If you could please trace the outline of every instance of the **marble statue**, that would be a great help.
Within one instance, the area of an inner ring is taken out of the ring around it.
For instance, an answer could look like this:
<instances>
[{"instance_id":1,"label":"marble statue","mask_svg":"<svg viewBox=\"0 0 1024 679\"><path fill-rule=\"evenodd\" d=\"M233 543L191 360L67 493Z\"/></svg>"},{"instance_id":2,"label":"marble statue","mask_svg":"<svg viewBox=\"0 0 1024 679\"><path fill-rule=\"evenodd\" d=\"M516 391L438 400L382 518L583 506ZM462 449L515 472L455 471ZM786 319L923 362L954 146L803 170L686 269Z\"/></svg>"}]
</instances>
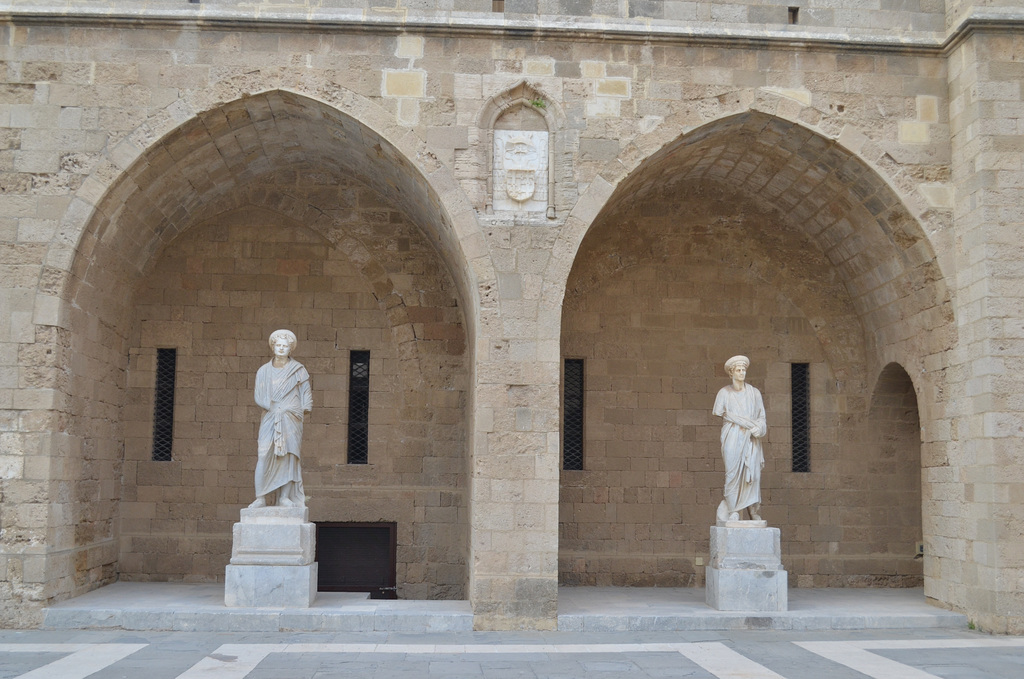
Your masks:
<instances>
[{"instance_id":1,"label":"marble statue","mask_svg":"<svg viewBox=\"0 0 1024 679\"><path fill-rule=\"evenodd\" d=\"M300 452L304 413L312 410L312 397L310 377L304 366L290 357L297 343L295 333L282 329L270 334L269 342L275 357L259 369L256 376L255 401L264 411L258 434L258 457L255 474L255 489L256 499L248 508L254 509L272 505L276 492L276 505L283 507L305 507L305 498L301 475Z\"/></svg>"},{"instance_id":2,"label":"marble statue","mask_svg":"<svg viewBox=\"0 0 1024 679\"><path fill-rule=\"evenodd\" d=\"M732 384L719 389L713 410L714 415L724 418L721 435L722 454L726 470L724 497L717 509L717 521L722 522L740 520L741 513L747 509L751 520L760 521L760 482L764 459L761 439L767 434L766 419L762 396L759 390L745 382L749 359L744 356L733 356L725 364L726 371L732 379Z\"/></svg>"}]
</instances>

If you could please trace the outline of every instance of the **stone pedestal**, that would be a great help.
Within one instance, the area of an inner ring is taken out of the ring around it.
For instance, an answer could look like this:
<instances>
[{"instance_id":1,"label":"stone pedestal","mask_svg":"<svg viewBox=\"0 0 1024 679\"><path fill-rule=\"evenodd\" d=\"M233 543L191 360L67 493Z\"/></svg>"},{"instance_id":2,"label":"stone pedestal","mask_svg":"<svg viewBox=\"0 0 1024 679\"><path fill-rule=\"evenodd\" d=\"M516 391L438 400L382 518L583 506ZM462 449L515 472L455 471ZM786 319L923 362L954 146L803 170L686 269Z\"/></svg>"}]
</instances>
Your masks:
<instances>
[{"instance_id":1,"label":"stone pedestal","mask_svg":"<svg viewBox=\"0 0 1024 679\"><path fill-rule=\"evenodd\" d=\"M785 611L788 607L788 573L782 568L781 559L780 532L778 528L768 528L765 521L725 521L711 527L710 540L710 562L706 569L706 603L717 610L732 611Z\"/></svg>"},{"instance_id":2,"label":"stone pedestal","mask_svg":"<svg viewBox=\"0 0 1024 679\"><path fill-rule=\"evenodd\" d=\"M233 526L232 558L226 569L225 592L225 605L229 607L273 607L308 608L315 599L317 590L317 565L314 561L315 549L315 525L308 521L308 508L265 507L241 510L241 520Z\"/></svg>"}]
</instances>

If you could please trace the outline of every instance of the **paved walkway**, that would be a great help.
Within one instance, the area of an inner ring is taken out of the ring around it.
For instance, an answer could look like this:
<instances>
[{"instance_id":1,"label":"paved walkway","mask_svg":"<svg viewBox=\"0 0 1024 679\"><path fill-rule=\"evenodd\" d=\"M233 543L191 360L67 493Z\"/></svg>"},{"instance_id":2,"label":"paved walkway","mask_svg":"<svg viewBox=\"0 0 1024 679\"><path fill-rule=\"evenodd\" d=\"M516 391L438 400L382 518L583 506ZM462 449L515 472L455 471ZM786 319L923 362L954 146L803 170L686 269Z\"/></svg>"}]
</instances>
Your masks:
<instances>
[{"instance_id":1,"label":"paved walkway","mask_svg":"<svg viewBox=\"0 0 1024 679\"><path fill-rule=\"evenodd\" d=\"M118 583L50 608L44 630L0 631L0 679L462 679L648 679L672 677L712 679L1024 679L1024 637L991 637L967 629L966 617L927 605L921 590L790 590L790 611L776 613L724 613L707 608L700 589L563 588L560 592L558 633L472 633L472 617L467 602L370 601L361 595L321 593L312 609L225 609L222 586Z\"/></svg>"},{"instance_id":2,"label":"paved walkway","mask_svg":"<svg viewBox=\"0 0 1024 679\"><path fill-rule=\"evenodd\" d=\"M929 628L924 630L794 631L559 633L332 634L324 633L230 633L90 631L0 631L0 679L446 679L472 677L487 679L646 679L676 677L705 679L1020 679L1024 676L1024 637L993 637L970 631Z\"/></svg>"}]
</instances>

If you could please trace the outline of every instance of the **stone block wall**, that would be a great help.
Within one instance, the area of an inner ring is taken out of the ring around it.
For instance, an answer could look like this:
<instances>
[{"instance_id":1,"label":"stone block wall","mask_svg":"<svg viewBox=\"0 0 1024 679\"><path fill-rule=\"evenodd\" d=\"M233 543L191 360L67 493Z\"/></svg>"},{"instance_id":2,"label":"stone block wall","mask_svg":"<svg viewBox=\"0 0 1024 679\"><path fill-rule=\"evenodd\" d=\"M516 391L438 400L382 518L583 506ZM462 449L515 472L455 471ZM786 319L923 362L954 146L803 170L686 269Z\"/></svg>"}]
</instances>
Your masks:
<instances>
[{"instance_id":1,"label":"stone block wall","mask_svg":"<svg viewBox=\"0 0 1024 679\"><path fill-rule=\"evenodd\" d=\"M157 501L200 476L237 475L241 469L207 469L199 457L160 474L139 467L147 405L129 423L120 410L150 392L145 378L154 344L143 345L165 313L204 308L185 299L196 290L157 280L165 256L201 233L216 233L221 215L268 211L296 228L309 228L349 264L313 278L363 279L357 309L378 314L370 330L389 331L394 366L381 362L402 400L386 402L414 444L393 459L381 486L310 458L325 513L357 510L327 488L351 491L372 516L391 496L418 528L401 537L417 592L456 595L446 568L463 568L480 628L551 628L556 614L560 500L558 378L564 345L611 331L589 327L574 304L593 296L621 305L623 280L652 296L722 275L740 315L755 299L764 310L742 332L767 332L773 343L749 349L770 399L785 392L783 364L815 346L816 411L828 416L814 433L833 455L813 484L788 486L776 474L772 493L805 581L911 583L913 571L877 571L911 540L914 514L895 497L912 497L913 418L891 402L909 402L911 384L919 415L926 595L942 604L974 612L985 627L1011 629L1020 616L1015 508L1021 482L1006 471L1018 468L1019 408L1013 399L1018 87L1014 37L987 36L982 23L959 23L947 37L932 23L943 14L933 2L871 4L872 12L840 13L842 3L798 3L806 25L773 24L782 3L540 3L500 17L475 0L368 8L361 2L269 3L61 3L59 17L42 2L16 3L0 26L0 596L19 625L36 615L40 605L113 581L156 525L173 544L196 546L166 577L209 577L218 541L200 539L199 519ZM554 214L488 215L488 128L512 99L540 110L551 135ZM214 412L245 408L263 328L251 305L261 289L205 290L250 333L252 345L209 387ZM674 381L630 416L663 418L688 394L694 400L713 390L724 374L701 373L686 386L697 359L718 371L709 343L697 342L665 367ZM653 499L624 525L669 527L679 491L667 486L641 485L639 475L602 485ZM448 527L465 523L465 566L426 554L436 571L416 573L422 544L451 544ZM713 465L715 424L677 424L660 449L678 439ZM194 324L186 366L194 382L230 338L216 336L208 347ZM640 325L654 339L693 311L655 308ZM638 458L645 485L697 458ZM146 305L154 318L139 319L130 291L176 289L181 296ZM227 449L218 464L248 459L240 451L252 425L230 421ZM334 188L355 181L375 195L363 212L341 199ZM309 359L336 356L328 332L302 339L316 349ZM614 384L612 363L601 363L602 400L630 390ZM297 277L334 254L299 257L283 266ZM463 480L451 481L449 443L462 446ZM663 251L654 233L682 226L680 243ZM569 486L571 504L593 504L586 483ZM153 494L139 512L121 501L134 490ZM644 565L617 566L622 581L647 577ZM721 316L702 313L693 326L718 333ZM609 423L639 438L657 423ZM850 487L811 512L829 482ZM899 476L894 487L862 492L880 474ZM890 365L900 365L899 387L880 389ZM700 248L728 244L711 268ZM747 269L741 278L726 256L742 251ZM862 430L873 418L886 422L881 439ZM409 265L396 253L419 251L433 256ZM662 255L687 267L669 277ZM671 578L687 575L679 560L670 564Z\"/></svg>"},{"instance_id":2,"label":"stone block wall","mask_svg":"<svg viewBox=\"0 0 1024 679\"><path fill-rule=\"evenodd\" d=\"M782 532L784 561L795 586L919 586L921 562L913 557L921 539L919 449L914 447L916 418L904 429L899 424L918 407L908 378L893 395L887 387L869 413L864 361L853 350L842 357L823 348L820 326L845 327L860 336L849 297L827 283L828 266L814 245L788 229L785 217L707 188L626 203L591 229L568 283L562 338L563 356L585 360L584 471L562 471L560 581L573 585L702 586L709 534L725 477L718 440L722 422L710 413L718 389L728 383L722 363L740 352L753 360L747 379L764 394L769 432L766 441L762 516ZM805 474L792 472L791 363L811 363L811 470ZM779 274L798 260L808 278L816 269L820 285L804 285ZM768 229L776 233L776 243L755 253L747 245ZM848 376L840 388L836 374Z\"/></svg>"},{"instance_id":3,"label":"stone block wall","mask_svg":"<svg viewBox=\"0 0 1024 679\"><path fill-rule=\"evenodd\" d=\"M1024 524L1020 476L1022 462L1020 405L1024 303L1019 246L1024 215L1022 211L1021 78L1024 68L1020 50L1024 44L1018 35L975 35L953 52L949 76L953 159L952 172L956 187L957 264L958 318L964 339L950 362L969 389L952 425L959 432L970 432L942 464L925 470L925 512L939 538L933 543L942 560L926 566L926 591L930 597L980 611L974 617L983 628L1018 634L1024 630L1020 615L1024 601L1020 585L1024 580L1024 561L1020 547ZM938 577L943 573L956 574L948 579Z\"/></svg>"},{"instance_id":4,"label":"stone block wall","mask_svg":"<svg viewBox=\"0 0 1024 679\"><path fill-rule=\"evenodd\" d=\"M190 10L197 13L211 10L246 12L259 12L264 16L293 16L310 12L326 17L353 18L395 18L402 16L412 20L445 20L456 17L464 21L495 23L537 22L544 23L593 19L625 26L654 23L669 27L693 26L737 29L755 32L786 29L812 33L839 29L847 33L876 33L897 31L901 34L937 34L945 28L947 3L942 0L864 0L854 5L842 0L627 0L505 0L498 6L491 0L401 0L388 4L364 0L205 0ZM145 9L182 11L182 4L171 0L148 0ZM138 9L123 1L108 4L103 10L113 12ZM799 10L794 26L789 10L792 6ZM50 5L44 0L35 0L40 7ZM963 13L954 7L949 14Z\"/></svg>"},{"instance_id":5,"label":"stone block wall","mask_svg":"<svg viewBox=\"0 0 1024 679\"><path fill-rule=\"evenodd\" d=\"M380 307L370 282L336 244L276 213L244 207L196 227L167 249L139 285L135 299L127 396L122 416L125 434L119 570L121 579L148 580L222 581L231 550L231 529L240 509L252 501L256 435L262 411L252 402L255 371L270 358L267 335L281 326L295 331L300 343L294 356L311 372L315 407L305 423L302 454L303 475L311 521L392 521L398 523L398 595L410 598L459 598L464 596L466 547L465 464L463 436L464 393L439 391L440 385L462 382L457 353L430 354L424 345L416 358L401 350L398 333ZM301 173L291 178L295 192L330 192L355 231L366 230L387 254L393 276L410 276L422 290L441 290L451 283L417 230L401 214L385 208L375 193L355 183L316 187L316 177ZM347 465L348 372L350 350L371 350L369 465ZM151 460L155 358L158 346L178 348L173 462ZM417 312L437 336L463 338L464 332L454 309L424 305ZM289 177L279 177L253 192L279 190Z\"/></svg>"}]
</instances>

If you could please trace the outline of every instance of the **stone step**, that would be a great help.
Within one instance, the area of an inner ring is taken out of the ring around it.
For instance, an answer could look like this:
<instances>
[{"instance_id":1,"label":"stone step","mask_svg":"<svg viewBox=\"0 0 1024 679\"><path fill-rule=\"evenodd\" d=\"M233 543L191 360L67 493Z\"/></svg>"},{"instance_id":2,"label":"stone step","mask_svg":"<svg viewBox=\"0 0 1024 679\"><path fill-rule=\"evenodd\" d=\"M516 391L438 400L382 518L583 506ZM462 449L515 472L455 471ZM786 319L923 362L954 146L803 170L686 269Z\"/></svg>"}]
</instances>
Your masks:
<instances>
[{"instance_id":1,"label":"stone step","mask_svg":"<svg viewBox=\"0 0 1024 679\"><path fill-rule=\"evenodd\" d=\"M53 629L97 629L217 631L449 632L472 631L473 617L468 601L369 600L365 594L320 592L311 609L225 608L222 584L139 583L122 582L114 584L47 608L43 627ZM717 611L706 606L704 588L662 588L560 587L558 629L567 632L712 631L749 629L820 630L966 628L966 616L927 604L922 589L789 589L790 610L782 612L747 612Z\"/></svg>"},{"instance_id":2,"label":"stone step","mask_svg":"<svg viewBox=\"0 0 1024 679\"><path fill-rule=\"evenodd\" d=\"M227 608L224 604L224 585L218 584L142 583L118 582L46 609L43 627L51 629L105 629L246 632L250 631L431 632L471 631L473 624L473 616L468 601L371 600L366 593L319 592L311 608Z\"/></svg>"}]
</instances>

